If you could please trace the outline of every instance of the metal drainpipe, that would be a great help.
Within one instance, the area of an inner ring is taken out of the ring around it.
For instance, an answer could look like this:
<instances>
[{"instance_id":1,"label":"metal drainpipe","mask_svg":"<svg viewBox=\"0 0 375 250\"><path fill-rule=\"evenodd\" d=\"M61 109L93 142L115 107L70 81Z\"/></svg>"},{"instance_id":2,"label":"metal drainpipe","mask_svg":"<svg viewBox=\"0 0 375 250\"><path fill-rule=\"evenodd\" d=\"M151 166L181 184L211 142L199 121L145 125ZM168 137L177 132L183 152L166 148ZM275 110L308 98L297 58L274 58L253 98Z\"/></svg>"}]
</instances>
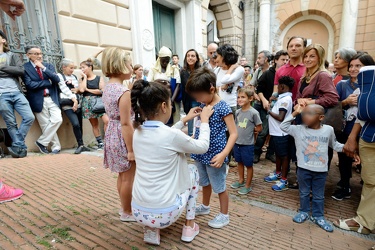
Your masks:
<instances>
[{"instance_id":1,"label":"metal drainpipe","mask_svg":"<svg viewBox=\"0 0 375 250\"><path fill-rule=\"evenodd\" d=\"M254 25L255 23L258 25L255 25L254 30L254 49L253 56L254 54L253 60L253 62L252 69L256 61L257 52L258 44L257 45L258 37L258 28L259 24L258 16L258 0L255 0L254 10ZM258 22L255 22L257 20Z\"/></svg>"}]
</instances>

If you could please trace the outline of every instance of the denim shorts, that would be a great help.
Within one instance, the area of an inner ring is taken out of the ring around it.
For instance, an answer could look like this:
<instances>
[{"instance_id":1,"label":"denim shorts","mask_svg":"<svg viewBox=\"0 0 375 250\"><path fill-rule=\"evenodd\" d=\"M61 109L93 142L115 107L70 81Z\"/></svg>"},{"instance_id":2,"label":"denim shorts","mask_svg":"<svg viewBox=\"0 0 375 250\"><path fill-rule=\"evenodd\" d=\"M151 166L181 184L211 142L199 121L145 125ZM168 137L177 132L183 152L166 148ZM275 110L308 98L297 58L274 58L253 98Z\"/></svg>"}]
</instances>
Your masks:
<instances>
[{"instance_id":1,"label":"denim shorts","mask_svg":"<svg viewBox=\"0 0 375 250\"><path fill-rule=\"evenodd\" d=\"M233 149L234 153L234 157L236 161L245 164L243 165L247 167L251 167L253 166L254 156L254 145L243 145L235 144Z\"/></svg>"},{"instance_id":2,"label":"denim shorts","mask_svg":"<svg viewBox=\"0 0 375 250\"><path fill-rule=\"evenodd\" d=\"M219 194L225 191L226 189L227 166L225 162L220 168L216 168L209 165L203 164L197 161L196 160L195 164L197 167L199 174L199 185L203 187L205 187L209 185L211 185L214 192L218 194Z\"/></svg>"},{"instance_id":3,"label":"denim shorts","mask_svg":"<svg viewBox=\"0 0 375 250\"><path fill-rule=\"evenodd\" d=\"M287 136L272 136L272 139L275 151L275 155L279 157L284 157L289 156L289 135L285 135Z\"/></svg>"}]
</instances>

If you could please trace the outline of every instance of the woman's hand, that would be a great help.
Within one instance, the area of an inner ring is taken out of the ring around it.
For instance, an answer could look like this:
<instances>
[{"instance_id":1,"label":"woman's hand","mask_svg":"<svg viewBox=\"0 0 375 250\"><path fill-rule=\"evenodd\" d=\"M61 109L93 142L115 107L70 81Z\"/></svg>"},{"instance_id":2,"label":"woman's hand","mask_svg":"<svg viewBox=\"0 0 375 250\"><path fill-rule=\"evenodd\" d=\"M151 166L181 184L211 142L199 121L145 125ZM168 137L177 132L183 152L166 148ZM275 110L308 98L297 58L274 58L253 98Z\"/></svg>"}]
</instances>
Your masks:
<instances>
[{"instance_id":1,"label":"woman's hand","mask_svg":"<svg viewBox=\"0 0 375 250\"><path fill-rule=\"evenodd\" d=\"M311 104L313 103L311 101L313 100L310 98L300 98L296 101L298 101L298 104L300 104L304 106Z\"/></svg>"},{"instance_id":2,"label":"woman's hand","mask_svg":"<svg viewBox=\"0 0 375 250\"><path fill-rule=\"evenodd\" d=\"M223 164L226 157L227 156L222 153L220 153L216 155L212 158L210 166L211 165L212 167L219 168L220 168Z\"/></svg>"},{"instance_id":3,"label":"woman's hand","mask_svg":"<svg viewBox=\"0 0 375 250\"><path fill-rule=\"evenodd\" d=\"M345 101L346 105L355 106L358 104L358 95L354 94L350 94L344 101Z\"/></svg>"},{"instance_id":4,"label":"woman's hand","mask_svg":"<svg viewBox=\"0 0 375 250\"><path fill-rule=\"evenodd\" d=\"M210 105L206 106L201 111L200 117L201 119L201 122L206 123L210 122L209 121L210 116L211 117L214 112L214 110L212 106Z\"/></svg>"},{"instance_id":5,"label":"woman's hand","mask_svg":"<svg viewBox=\"0 0 375 250\"><path fill-rule=\"evenodd\" d=\"M265 98L262 102L262 103L264 110L268 111L270 108L270 104Z\"/></svg>"},{"instance_id":6,"label":"woman's hand","mask_svg":"<svg viewBox=\"0 0 375 250\"><path fill-rule=\"evenodd\" d=\"M195 108L191 108L188 114L184 117L183 122L186 123L186 122L191 120L198 116L199 116L200 112L201 114L202 108L198 107L193 107Z\"/></svg>"},{"instance_id":7,"label":"woman's hand","mask_svg":"<svg viewBox=\"0 0 375 250\"><path fill-rule=\"evenodd\" d=\"M86 79L87 81L87 76L82 70L80 73L82 78Z\"/></svg>"},{"instance_id":8,"label":"woman's hand","mask_svg":"<svg viewBox=\"0 0 375 250\"><path fill-rule=\"evenodd\" d=\"M76 98L73 98L72 101L73 101L73 105L72 109L75 113L77 111L78 107L78 102Z\"/></svg>"}]
</instances>

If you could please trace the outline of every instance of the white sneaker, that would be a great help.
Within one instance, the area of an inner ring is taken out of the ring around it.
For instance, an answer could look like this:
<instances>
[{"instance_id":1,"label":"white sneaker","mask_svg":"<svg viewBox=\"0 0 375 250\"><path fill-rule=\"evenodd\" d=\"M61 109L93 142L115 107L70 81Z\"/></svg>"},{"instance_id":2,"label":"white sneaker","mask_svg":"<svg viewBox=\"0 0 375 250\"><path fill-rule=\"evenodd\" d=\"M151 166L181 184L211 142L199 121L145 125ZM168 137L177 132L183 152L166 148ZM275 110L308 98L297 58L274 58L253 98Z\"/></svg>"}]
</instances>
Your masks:
<instances>
[{"instance_id":1,"label":"white sneaker","mask_svg":"<svg viewBox=\"0 0 375 250\"><path fill-rule=\"evenodd\" d=\"M144 241L147 243L155 245L160 245L160 229L156 228L151 228L146 226L144 229Z\"/></svg>"},{"instance_id":2,"label":"white sneaker","mask_svg":"<svg viewBox=\"0 0 375 250\"><path fill-rule=\"evenodd\" d=\"M205 208L202 203L201 205L197 206L195 210L195 214L196 216L203 215L208 215L210 212L210 207L206 208Z\"/></svg>"},{"instance_id":3,"label":"white sneaker","mask_svg":"<svg viewBox=\"0 0 375 250\"><path fill-rule=\"evenodd\" d=\"M134 215L130 215L123 212L120 217L120 220L123 222L134 222L136 221L134 217L132 216Z\"/></svg>"},{"instance_id":4,"label":"white sneaker","mask_svg":"<svg viewBox=\"0 0 375 250\"><path fill-rule=\"evenodd\" d=\"M219 229L229 224L230 220L229 219L229 215L227 216L225 216L221 213L219 213L219 214L215 216L215 218L209 221L208 224L210 227Z\"/></svg>"}]
</instances>

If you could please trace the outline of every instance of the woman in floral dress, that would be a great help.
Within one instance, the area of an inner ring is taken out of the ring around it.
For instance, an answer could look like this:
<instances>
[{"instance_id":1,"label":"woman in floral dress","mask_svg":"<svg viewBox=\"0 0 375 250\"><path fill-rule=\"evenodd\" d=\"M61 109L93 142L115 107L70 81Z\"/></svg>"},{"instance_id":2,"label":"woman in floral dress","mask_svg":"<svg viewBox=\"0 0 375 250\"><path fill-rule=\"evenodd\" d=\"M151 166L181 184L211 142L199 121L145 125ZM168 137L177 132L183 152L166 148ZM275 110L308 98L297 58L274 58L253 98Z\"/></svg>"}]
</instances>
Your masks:
<instances>
[{"instance_id":1,"label":"woman in floral dress","mask_svg":"<svg viewBox=\"0 0 375 250\"><path fill-rule=\"evenodd\" d=\"M118 173L117 187L122 207L119 212L121 221L128 222L135 221L132 215L131 209L132 189L135 171L135 162L132 144L133 133L134 131L132 124L131 98L129 89L122 84L123 81L129 79L132 71L130 54L123 49L111 47L104 50L102 60L102 69L104 76L109 77L109 81L106 85L103 91L103 101L109 121L105 137L104 156L104 167L109 169L113 172Z\"/></svg>"}]
</instances>

